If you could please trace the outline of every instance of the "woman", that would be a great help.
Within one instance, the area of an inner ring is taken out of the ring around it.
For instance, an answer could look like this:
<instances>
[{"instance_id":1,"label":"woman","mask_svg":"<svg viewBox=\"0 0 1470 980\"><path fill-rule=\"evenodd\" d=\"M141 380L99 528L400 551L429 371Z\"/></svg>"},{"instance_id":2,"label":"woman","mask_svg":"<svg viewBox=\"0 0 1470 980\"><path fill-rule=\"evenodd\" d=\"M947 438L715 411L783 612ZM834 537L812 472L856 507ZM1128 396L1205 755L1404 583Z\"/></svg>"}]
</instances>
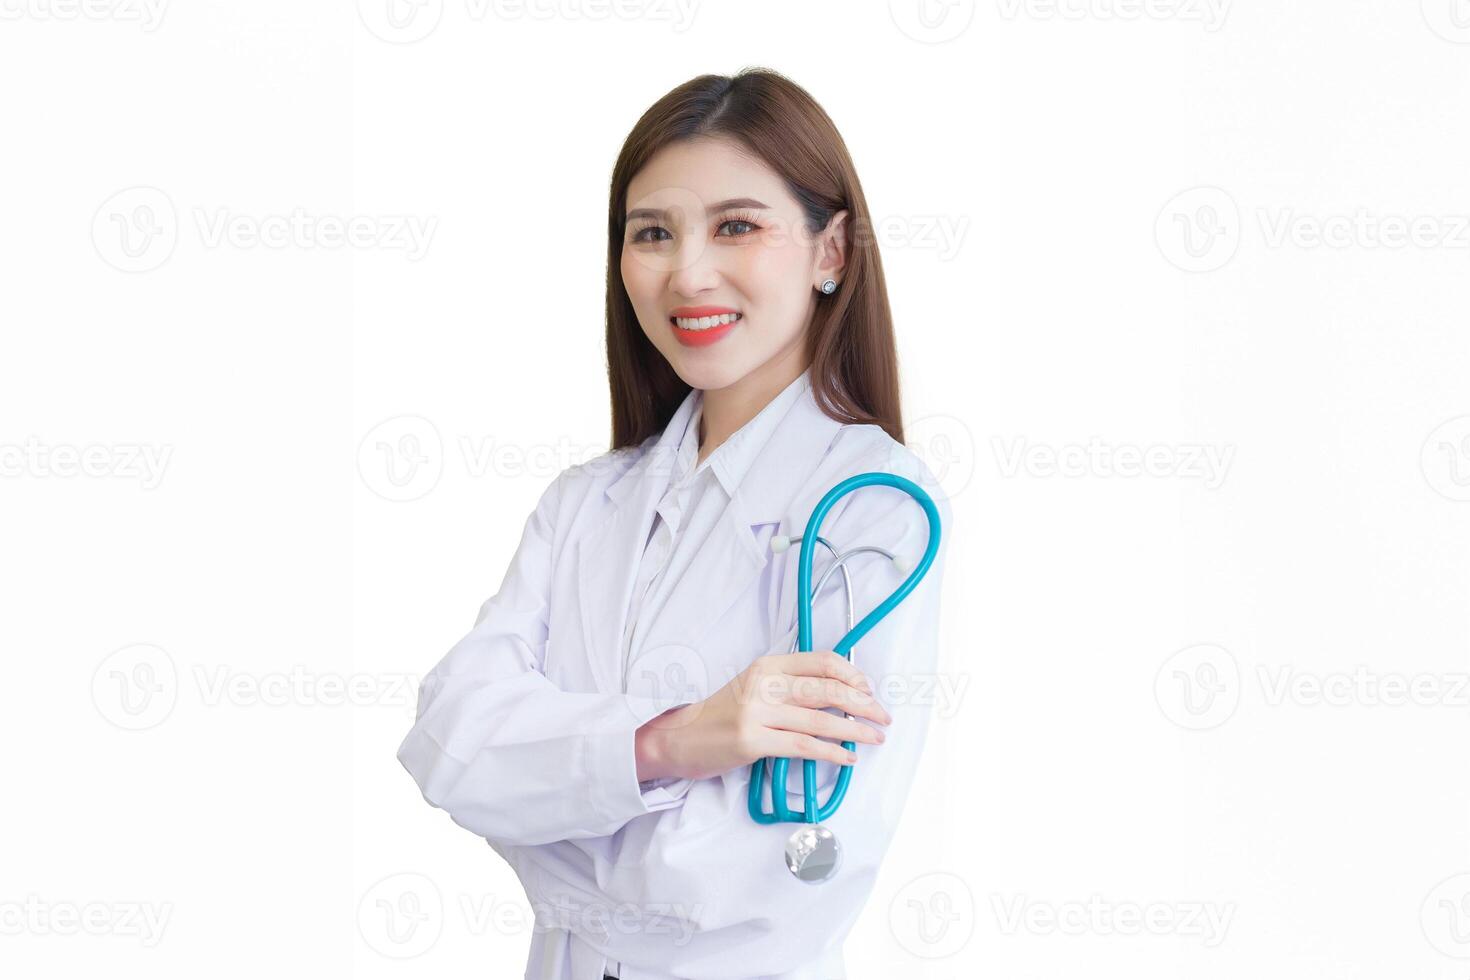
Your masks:
<instances>
[{"instance_id":1,"label":"woman","mask_svg":"<svg viewBox=\"0 0 1470 980\"><path fill-rule=\"evenodd\" d=\"M732 77L702 75L668 93L641 117L617 159L611 186L606 334L614 451L560 473L535 506L499 592L482 606L475 626L422 681L416 722L397 754L429 802L487 841L516 871L538 918L526 978L653 980L763 977L808 980L844 978L841 942L862 909L899 818L925 736L928 709L904 694L936 670L938 609L945 545L916 589L845 658L829 650L845 630L846 603L839 575L814 600L814 652L793 654L797 549L772 553L774 535L800 536L816 502L837 482L860 471L888 470L934 488L928 469L904 446L891 319L865 201L841 136L806 92L773 71L749 70ZM843 763L855 764L842 808L826 822L844 849L838 875L819 886L794 879L782 857L794 823L758 824L746 811L749 767L761 757L791 757L788 805L803 808L801 758L816 759L823 801ZM838 549L872 543L915 561L927 546L928 524L920 505L897 489L869 486L839 499L820 530ZM906 575L883 557L865 553L850 562L858 617L891 593ZM952 534L949 505L936 493L945 543Z\"/></svg>"}]
</instances>

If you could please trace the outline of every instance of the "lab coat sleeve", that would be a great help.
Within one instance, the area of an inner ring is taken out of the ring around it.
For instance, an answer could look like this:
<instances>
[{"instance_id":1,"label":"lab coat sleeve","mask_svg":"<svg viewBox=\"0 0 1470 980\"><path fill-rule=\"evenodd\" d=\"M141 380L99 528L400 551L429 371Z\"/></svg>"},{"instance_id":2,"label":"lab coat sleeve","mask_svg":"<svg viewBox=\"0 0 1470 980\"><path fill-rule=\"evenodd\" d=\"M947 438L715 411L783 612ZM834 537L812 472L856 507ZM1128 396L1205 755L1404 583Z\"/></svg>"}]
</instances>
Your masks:
<instances>
[{"instance_id":1,"label":"lab coat sleeve","mask_svg":"<svg viewBox=\"0 0 1470 980\"><path fill-rule=\"evenodd\" d=\"M396 754L430 804L446 811L454 822L486 839L509 844L533 844L611 834L631 819L679 803L660 781L638 782L633 748L635 730L672 703L627 694L565 692L544 676L553 558L553 534L563 473L544 493L525 524L522 537L497 593L481 606L474 626L421 681L415 722Z\"/></svg>"},{"instance_id":2,"label":"lab coat sleeve","mask_svg":"<svg viewBox=\"0 0 1470 980\"><path fill-rule=\"evenodd\" d=\"M876 696L894 717L883 745L860 743L847 794L837 813L824 822L840 840L844 855L837 879L817 888L796 880L784 867L783 848L796 823L758 824L747 813L748 766L694 783L680 807L659 813L655 820L637 821L616 839L616 852L596 874L608 900L681 910L700 932L723 933L747 970L742 976L778 974L811 961L818 951L845 936L866 901L905 804L927 734L938 670L940 597L946 557L953 530L951 509L930 477L920 480L921 463L897 449L887 468L919 481L934 497L941 521L941 546L930 569L914 590L855 646L856 664L872 679ZM825 521L820 533L835 543L880 545L917 561L928 541L928 523L920 504L896 488L868 487L851 494L851 504ZM852 558L856 619L860 619L903 581L905 573L879 554ZM840 586L814 599L814 626L837 625L814 630L814 647L830 650L845 629L845 600ZM789 806L802 809L802 761L793 758L788 775ZM839 771L836 764L818 763L819 799L825 803Z\"/></svg>"}]
</instances>

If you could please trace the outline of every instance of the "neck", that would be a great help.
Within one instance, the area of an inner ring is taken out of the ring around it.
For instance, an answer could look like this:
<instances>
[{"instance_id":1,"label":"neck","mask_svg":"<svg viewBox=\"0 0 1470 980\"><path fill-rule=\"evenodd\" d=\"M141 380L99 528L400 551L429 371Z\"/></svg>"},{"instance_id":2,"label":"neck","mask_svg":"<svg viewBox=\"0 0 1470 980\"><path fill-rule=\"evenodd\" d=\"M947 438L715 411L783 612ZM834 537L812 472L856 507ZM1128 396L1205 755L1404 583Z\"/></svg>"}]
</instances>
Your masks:
<instances>
[{"instance_id":1,"label":"neck","mask_svg":"<svg viewBox=\"0 0 1470 980\"><path fill-rule=\"evenodd\" d=\"M703 390L700 424L700 448L696 464L701 463L727 439L752 419L807 368L808 362L803 352L797 350L769 362L733 384L721 389L707 389Z\"/></svg>"}]
</instances>

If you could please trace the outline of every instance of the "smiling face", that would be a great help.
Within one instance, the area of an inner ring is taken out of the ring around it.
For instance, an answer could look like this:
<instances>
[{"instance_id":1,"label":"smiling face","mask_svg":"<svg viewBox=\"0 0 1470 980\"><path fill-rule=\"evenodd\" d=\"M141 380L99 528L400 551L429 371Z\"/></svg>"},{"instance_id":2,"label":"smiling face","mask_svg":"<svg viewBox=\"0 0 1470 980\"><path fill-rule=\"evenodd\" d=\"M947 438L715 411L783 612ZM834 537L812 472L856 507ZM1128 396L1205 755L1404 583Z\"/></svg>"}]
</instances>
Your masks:
<instances>
[{"instance_id":1,"label":"smiling face","mask_svg":"<svg viewBox=\"0 0 1470 980\"><path fill-rule=\"evenodd\" d=\"M628 217L620 264L623 282L644 333L684 381L696 389L719 390L751 377L756 387L768 387L758 379L768 376L793 377L805 366L805 332L816 306L818 285L827 277L841 281L841 230L847 212L837 212L827 229L814 237L806 228L802 209L775 171L728 140L703 138L666 145L632 178L627 195Z\"/></svg>"}]
</instances>

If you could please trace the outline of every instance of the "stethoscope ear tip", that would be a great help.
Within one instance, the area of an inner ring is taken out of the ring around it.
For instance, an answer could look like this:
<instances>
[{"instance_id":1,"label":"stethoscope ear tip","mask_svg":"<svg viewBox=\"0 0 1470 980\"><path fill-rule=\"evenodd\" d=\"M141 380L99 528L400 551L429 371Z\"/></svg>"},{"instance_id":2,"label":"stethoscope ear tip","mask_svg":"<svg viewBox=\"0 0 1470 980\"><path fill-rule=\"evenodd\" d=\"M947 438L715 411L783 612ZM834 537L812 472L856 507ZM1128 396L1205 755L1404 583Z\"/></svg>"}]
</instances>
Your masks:
<instances>
[{"instance_id":1,"label":"stethoscope ear tip","mask_svg":"<svg viewBox=\"0 0 1470 980\"><path fill-rule=\"evenodd\" d=\"M895 555L892 559L893 565L900 575L907 576L913 571L914 565L905 555Z\"/></svg>"},{"instance_id":2,"label":"stethoscope ear tip","mask_svg":"<svg viewBox=\"0 0 1470 980\"><path fill-rule=\"evenodd\" d=\"M782 553L789 549L792 542L791 538L786 535L774 535L770 542L770 548L773 553Z\"/></svg>"}]
</instances>

